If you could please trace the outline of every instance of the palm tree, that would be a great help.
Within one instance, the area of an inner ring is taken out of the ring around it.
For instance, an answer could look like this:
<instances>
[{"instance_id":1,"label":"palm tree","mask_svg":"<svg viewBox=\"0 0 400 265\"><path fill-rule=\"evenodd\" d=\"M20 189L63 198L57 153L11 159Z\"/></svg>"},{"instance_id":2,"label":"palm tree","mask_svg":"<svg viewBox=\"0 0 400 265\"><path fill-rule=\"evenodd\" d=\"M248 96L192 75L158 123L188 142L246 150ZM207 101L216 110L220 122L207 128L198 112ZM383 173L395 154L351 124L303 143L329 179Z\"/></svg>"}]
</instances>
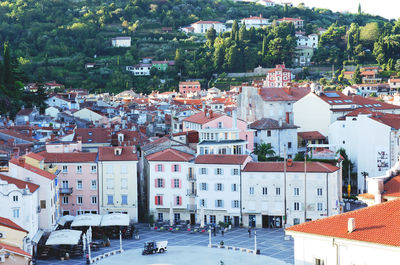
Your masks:
<instances>
[{"instance_id":1,"label":"palm tree","mask_svg":"<svg viewBox=\"0 0 400 265\"><path fill-rule=\"evenodd\" d=\"M255 150L252 152L258 156L258 160L261 161L266 161L267 157L271 157L275 155L275 151L274 151L272 146L269 142L268 144L263 143L261 144L256 146Z\"/></svg>"}]
</instances>

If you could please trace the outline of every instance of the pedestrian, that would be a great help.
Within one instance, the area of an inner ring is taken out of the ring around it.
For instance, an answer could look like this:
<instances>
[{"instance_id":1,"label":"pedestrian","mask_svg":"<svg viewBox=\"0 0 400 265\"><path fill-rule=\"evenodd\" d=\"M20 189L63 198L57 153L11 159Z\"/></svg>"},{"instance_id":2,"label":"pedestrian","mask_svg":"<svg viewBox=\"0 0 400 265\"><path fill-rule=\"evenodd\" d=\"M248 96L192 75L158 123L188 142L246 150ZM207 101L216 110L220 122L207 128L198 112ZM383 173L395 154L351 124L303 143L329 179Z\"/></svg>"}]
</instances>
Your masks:
<instances>
[{"instance_id":1,"label":"pedestrian","mask_svg":"<svg viewBox=\"0 0 400 265\"><path fill-rule=\"evenodd\" d=\"M213 233L215 237L216 235L216 227L214 225L213 229Z\"/></svg>"},{"instance_id":2,"label":"pedestrian","mask_svg":"<svg viewBox=\"0 0 400 265\"><path fill-rule=\"evenodd\" d=\"M251 238L251 228L248 229L249 238Z\"/></svg>"},{"instance_id":3,"label":"pedestrian","mask_svg":"<svg viewBox=\"0 0 400 265\"><path fill-rule=\"evenodd\" d=\"M224 237L224 229L222 229L221 232L222 237Z\"/></svg>"}]
</instances>

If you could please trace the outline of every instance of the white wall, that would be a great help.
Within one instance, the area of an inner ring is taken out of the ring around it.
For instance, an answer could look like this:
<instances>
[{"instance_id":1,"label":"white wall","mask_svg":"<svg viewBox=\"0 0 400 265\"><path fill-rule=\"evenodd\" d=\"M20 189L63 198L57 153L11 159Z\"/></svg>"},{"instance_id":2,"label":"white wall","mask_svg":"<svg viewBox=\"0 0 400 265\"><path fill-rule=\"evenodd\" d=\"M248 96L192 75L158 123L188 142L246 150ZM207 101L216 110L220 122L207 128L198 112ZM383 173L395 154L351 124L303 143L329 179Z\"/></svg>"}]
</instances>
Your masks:
<instances>
[{"instance_id":1,"label":"white wall","mask_svg":"<svg viewBox=\"0 0 400 265\"><path fill-rule=\"evenodd\" d=\"M275 155L283 157L284 151L284 145L286 145L286 154L290 156L289 158L294 158L297 153L298 140L297 135L297 129L285 129L281 130L277 129L278 130L257 130L257 136L254 137L255 141L254 142L258 144L265 143L271 143L272 146L275 152ZM271 137L268 136L268 131L271 131ZM291 142L291 148L288 148L288 143Z\"/></svg>"}]
</instances>

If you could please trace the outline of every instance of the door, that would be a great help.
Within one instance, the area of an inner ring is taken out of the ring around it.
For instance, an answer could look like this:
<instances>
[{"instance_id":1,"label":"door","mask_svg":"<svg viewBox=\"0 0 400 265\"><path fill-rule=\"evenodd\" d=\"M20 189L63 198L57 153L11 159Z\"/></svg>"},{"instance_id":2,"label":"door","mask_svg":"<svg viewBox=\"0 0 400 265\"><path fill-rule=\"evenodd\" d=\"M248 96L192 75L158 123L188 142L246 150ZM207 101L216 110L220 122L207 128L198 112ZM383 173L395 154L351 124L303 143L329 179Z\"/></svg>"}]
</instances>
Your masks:
<instances>
[{"instance_id":1,"label":"door","mask_svg":"<svg viewBox=\"0 0 400 265\"><path fill-rule=\"evenodd\" d=\"M195 225L196 217L195 219L195 214L191 213L193 214L190 214L190 223L191 225Z\"/></svg>"},{"instance_id":2,"label":"door","mask_svg":"<svg viewBox=\"0 0 400 265\"><path fill-rule=\"evenodd\" d=\"M239 218L239 216L234 216L234 225L235 227L239 227L240 223Z\"/></svg>"},{"instance_id":3,"label":"door","mask_svg":"<svg viewBox=\"0 0 400 265\"><path fill-rule=\"evenodd\" d=\"M256 223L256 216L254 215L249 215L249 227L255 227Z\"/></svg>"},{"instance_id":4,"label":"door","mask_svg":"<svg viewBox=\"0 0 400 265\"><path fill-rule=\"evenodd\" d=\"M262 215L262 228L269 228L269 216L267 215Z\"/></svg>"}]
</instances>

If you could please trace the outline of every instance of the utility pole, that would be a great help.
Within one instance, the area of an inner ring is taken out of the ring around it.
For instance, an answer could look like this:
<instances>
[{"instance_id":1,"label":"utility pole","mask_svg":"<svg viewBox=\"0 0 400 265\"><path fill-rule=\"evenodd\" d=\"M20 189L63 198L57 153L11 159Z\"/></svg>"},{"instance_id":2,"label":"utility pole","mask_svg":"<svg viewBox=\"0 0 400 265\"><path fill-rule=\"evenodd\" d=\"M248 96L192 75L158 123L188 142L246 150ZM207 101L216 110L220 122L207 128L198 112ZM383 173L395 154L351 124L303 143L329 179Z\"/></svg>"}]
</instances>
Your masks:
<instances>
[{"instance_id":1,"label":"utility pole","mask_svg":"<svg viewBox=\"0 0 400 265\"><path fill-rule=\"evenodd\" d=\"M286 144L284 144L284 228L286 227L287 221L287 208L286 191L286 173L287 169L286 160Z\"/></svg>"}]
</instances>

